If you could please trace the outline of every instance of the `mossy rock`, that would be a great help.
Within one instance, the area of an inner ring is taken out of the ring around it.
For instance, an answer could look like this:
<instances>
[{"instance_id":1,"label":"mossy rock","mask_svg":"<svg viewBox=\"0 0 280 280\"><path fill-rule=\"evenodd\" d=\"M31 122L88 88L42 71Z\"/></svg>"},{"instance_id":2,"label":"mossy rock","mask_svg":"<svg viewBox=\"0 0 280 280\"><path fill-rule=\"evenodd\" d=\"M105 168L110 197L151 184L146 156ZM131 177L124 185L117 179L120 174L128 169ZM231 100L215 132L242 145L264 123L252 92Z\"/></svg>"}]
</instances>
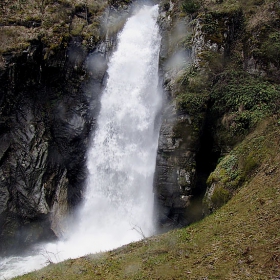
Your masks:
<instances>
[{"instance_id":1,"label":"mossy rock","mask_svg":"<svg viewBox=\"0 0 280 280\"><path fill-rule=\"evenodd\" d=\"M210 175L207 180L208 190L204 199L204 204L208 209L214 210L226 203L241 187L249 183L262 164L267 159L280 152L278 142L279 140L280 128L276 119L274 118L269 118L260 123L257 128L240 143L227 155L222 158L214 171Z\"/></svg>"}]
</instances>

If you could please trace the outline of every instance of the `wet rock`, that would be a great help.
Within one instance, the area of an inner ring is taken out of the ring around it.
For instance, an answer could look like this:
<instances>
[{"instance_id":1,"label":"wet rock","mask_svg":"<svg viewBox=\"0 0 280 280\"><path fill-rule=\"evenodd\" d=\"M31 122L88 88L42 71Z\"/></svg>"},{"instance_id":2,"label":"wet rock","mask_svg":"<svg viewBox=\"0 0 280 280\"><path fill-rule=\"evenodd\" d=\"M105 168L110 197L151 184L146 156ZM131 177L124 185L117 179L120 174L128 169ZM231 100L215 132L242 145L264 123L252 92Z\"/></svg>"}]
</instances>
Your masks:
<instances>
[{"instance_id":1,"label":"wet rock","mask_svg":"<svg viewBox=\"0 0 280 280\"><path fill-rule=\"evenodd\" d=\"M53 54L46 57L46 49L41 41L33 41L29 48L22 54L15 53L5 56L6 64L0 76L1 87L0 112L0 204L0 250L1 254L21 252L23 248L38 241L52 239L63 234L66 228L64 217L80 203L86 177L86 153L90 132L94 128L95 118L98 113L100 92L102 88L106 62L105 55L96 48L96 56L100 56L103 64L99 69L98 73L90 73L90 69L86 64L87 52L82 45L78 37L70 42L68 47L63 46Z\"/></svg>"},{"instance_id":2,"label":"wet rock","mask_svg":"<svg viewBox=\"0 0 280 280\"><path fill-rule=\"evenodd\" d=\"M190 204L191 193L195 180L195 151L191 149L194 139L191 138L191 126L187 117L178 116L176 109L173 104L169 104L166 108L163 117L159 140L156 170L154 180L156 199L155 197L158 210L158 220L161 227L167 227L182 226L189 223L188 218L186 215L186 210Z\"/></svg>"}]
</instances>

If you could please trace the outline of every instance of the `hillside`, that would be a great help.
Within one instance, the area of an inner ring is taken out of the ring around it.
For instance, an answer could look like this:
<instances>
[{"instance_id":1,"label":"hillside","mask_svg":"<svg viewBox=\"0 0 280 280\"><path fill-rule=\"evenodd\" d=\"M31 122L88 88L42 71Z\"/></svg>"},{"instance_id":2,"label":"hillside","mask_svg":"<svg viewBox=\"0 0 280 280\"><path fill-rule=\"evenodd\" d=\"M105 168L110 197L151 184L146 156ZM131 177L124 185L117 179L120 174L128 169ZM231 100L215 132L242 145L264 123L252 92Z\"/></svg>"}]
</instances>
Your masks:
<instances>
[{"instance_id":1,"label":"hillside","mask_svg":"<svg viewBox=\"0 0 280 280\"><path fill-rule=\"evenodd\" d=\"M15 279L118 279L232 279L249 280L262 279L277 280L280 275L280 234L279 230L280 220L280 155L279 151L280 131L280 125L273 120L267 120L261 124L255 132L247 137L236 149L242 149L246 150L251 148L251 142L266 139L259 148L266 147L266 156L259 161L259 166L247 180L242 187L226 205L201 221L186 228L176 230L135 243L130 244L114 251L87 256L74 260L70 260L57 264L52 264L41 270Z\"/></svg>"}]
</instances>

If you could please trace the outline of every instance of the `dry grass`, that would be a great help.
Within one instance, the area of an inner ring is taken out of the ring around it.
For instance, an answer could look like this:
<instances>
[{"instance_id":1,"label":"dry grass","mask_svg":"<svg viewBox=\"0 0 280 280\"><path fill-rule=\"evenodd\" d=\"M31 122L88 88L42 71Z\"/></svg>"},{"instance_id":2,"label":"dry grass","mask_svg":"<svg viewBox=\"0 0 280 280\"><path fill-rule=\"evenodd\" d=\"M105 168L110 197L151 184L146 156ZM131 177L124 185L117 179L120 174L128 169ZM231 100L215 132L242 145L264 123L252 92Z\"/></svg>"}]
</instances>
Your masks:
<instances>
[{"instance_id":1,"label":"dry grass","mask_svg":"<svg viewBox=\"0 0 280 280\"><path fill-rule=\"evenodd\" d=\"M0 49L0 54L6 52L23 49L29 44L30 40L41 38L45 45L51 47L58 46L62 43L64 38L70 35L76 36L80 35L88 40L92 37L98 37L93 39L98 41L100 20L108 1L94 0L62 0L58 1L46 0L37 1L33 0L15 0L5 1L0 4L0 34L1 38ZM77 27L77 18L84 23Z\"/></svg>"},{"instance_id":2,"label":"dry grass","mask_svg":"<svg viewBox=\"0 0 280 280\"><path fill-rule=\"evenodd\" d=\"M279 17L275 11L275 1L272 2L264 3L264 5L255 7L254 6L255 10L252 17L251 15L247 23L247 27L248 31L252 30L263 25L268 24L277 20Z\"/></svg>"},{"instance_id":3,"label":"dry grass","mask_svg":"<svg viewBox=\"0 0 280 280\"><path fill-rule=\"evenodd\" d=\"M257 27L261 27L262 25L270 23L279 19L279 14L276 10L280 8L279 1L271 0L226 0L222 1L210 0L203 0L203 9L206 11L221 13L227 13L235 11L239 9L242 10L245 15L246 19L246 25L248 31L252 30Z\"/></svg>"}]
</instances>

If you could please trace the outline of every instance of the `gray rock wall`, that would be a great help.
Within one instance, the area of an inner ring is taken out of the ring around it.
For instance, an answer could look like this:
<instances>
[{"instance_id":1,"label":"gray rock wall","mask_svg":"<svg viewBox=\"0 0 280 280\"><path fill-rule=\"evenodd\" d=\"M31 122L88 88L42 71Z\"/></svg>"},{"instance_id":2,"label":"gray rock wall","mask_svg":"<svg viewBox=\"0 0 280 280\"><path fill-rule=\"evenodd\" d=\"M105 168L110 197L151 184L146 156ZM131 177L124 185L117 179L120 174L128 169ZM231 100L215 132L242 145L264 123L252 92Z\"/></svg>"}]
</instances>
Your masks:
<instances>
[{"instance_id":1,"label":"gray rock wall","mask_svg":"<svg viewBox=\"0 0 280 280\"><path fill-rule=\"evenodd\" d=\"M45 239L54 238L61 235L65 229L64 219L81 200L86 174L86 152L90 133L94 126L99 107L98 101L106 68L106 62L104 48L96 48L91 57L87 58L87 51L82 46L77 37L67 47L59 49L51 57L44 56L48 52L40 41L32 42L31 46L23 54L6 54L5 68L0 74L1 89L0 134L0 195L0 250L1 254L18 251L30 244ZM98 58L99 64L97 71L94 66Z\"/></svg>"},{"instance_id":2,"label":"gray rock wall","mask_svg":"<svg viewBox=\"0 0 280 280\"><path fill-rule=\"evenodd\" d=\"M189 16L182 16L180 8L171 1L162 6L160 21L163 39L161 57L162 84L164 85L164 93L166 97L166 102L163 112L158 151L156 171L154 180L155 198L157 209L157 218L160 228L167 229L186 225L202 217L202 200L206 187L206 180L217 159L220 147L217 147L211 130L214 120L209 109L211 105L209 101L210 87L209 81L222 69L226 59L230 56L234 43L242 27L242 13L238 11L232 14L222 13L199 13L194 19ZM185 107L180 105L180 98L187 100ZM190 84L196 79L196 87Z\"/></svg>"},{"instance_id":3,"label":"gray rock wall","mask_svg":"<svg viewBox=\"0 0 280 280\"><path fill-rule=\"evenodd\" d=\"M96 118L99 112L100 104L99 100L106 81L106 72L108 59L116 44L116 34L122 27L131 10L128 5L131 1L113 1L105 12L100 33L105 34L103 41L85 46L79 36L73 37L67 42L63 42L59 48L53 49L48 48L39 39L31 42L29 47L21 53L11 52L3 55L5 67L0 70L0 229L0 255L21 252L30 245L42 240L48 240L62 236L67 229L67 221L75 213L75 209L82 199L87 175L86 162L86 153L89 141L95 128Z\"/></svg>"},{"instance_id":4,"label":"gray rock wall","mask_svg":"<svg viewBox=\"0 0 280 280\"><path fill-rule=\"evenodd\" d=\"M160 56L160 64L163 88L163 92L165 99L162 115L162 122L159 139L158 150L154 180L154 186L156 210L156 219L160 230L167 230L172 228L189 224L189 218L187 213L191 202L192 190L195 186L196 178L196 162L195 158L198 146L199 140L196 134L194 134L194 128L192 124L191 117L187 112L180 111L176 100L177 81L180 76L182 71L192 64L191 53L190 48L181 46L181 41L191 34L188 17L178 20L171 16L176 8L172 2L167 5L161 6L160 23L162 34L162 44Z\"/></svg>"}]
</instances>

